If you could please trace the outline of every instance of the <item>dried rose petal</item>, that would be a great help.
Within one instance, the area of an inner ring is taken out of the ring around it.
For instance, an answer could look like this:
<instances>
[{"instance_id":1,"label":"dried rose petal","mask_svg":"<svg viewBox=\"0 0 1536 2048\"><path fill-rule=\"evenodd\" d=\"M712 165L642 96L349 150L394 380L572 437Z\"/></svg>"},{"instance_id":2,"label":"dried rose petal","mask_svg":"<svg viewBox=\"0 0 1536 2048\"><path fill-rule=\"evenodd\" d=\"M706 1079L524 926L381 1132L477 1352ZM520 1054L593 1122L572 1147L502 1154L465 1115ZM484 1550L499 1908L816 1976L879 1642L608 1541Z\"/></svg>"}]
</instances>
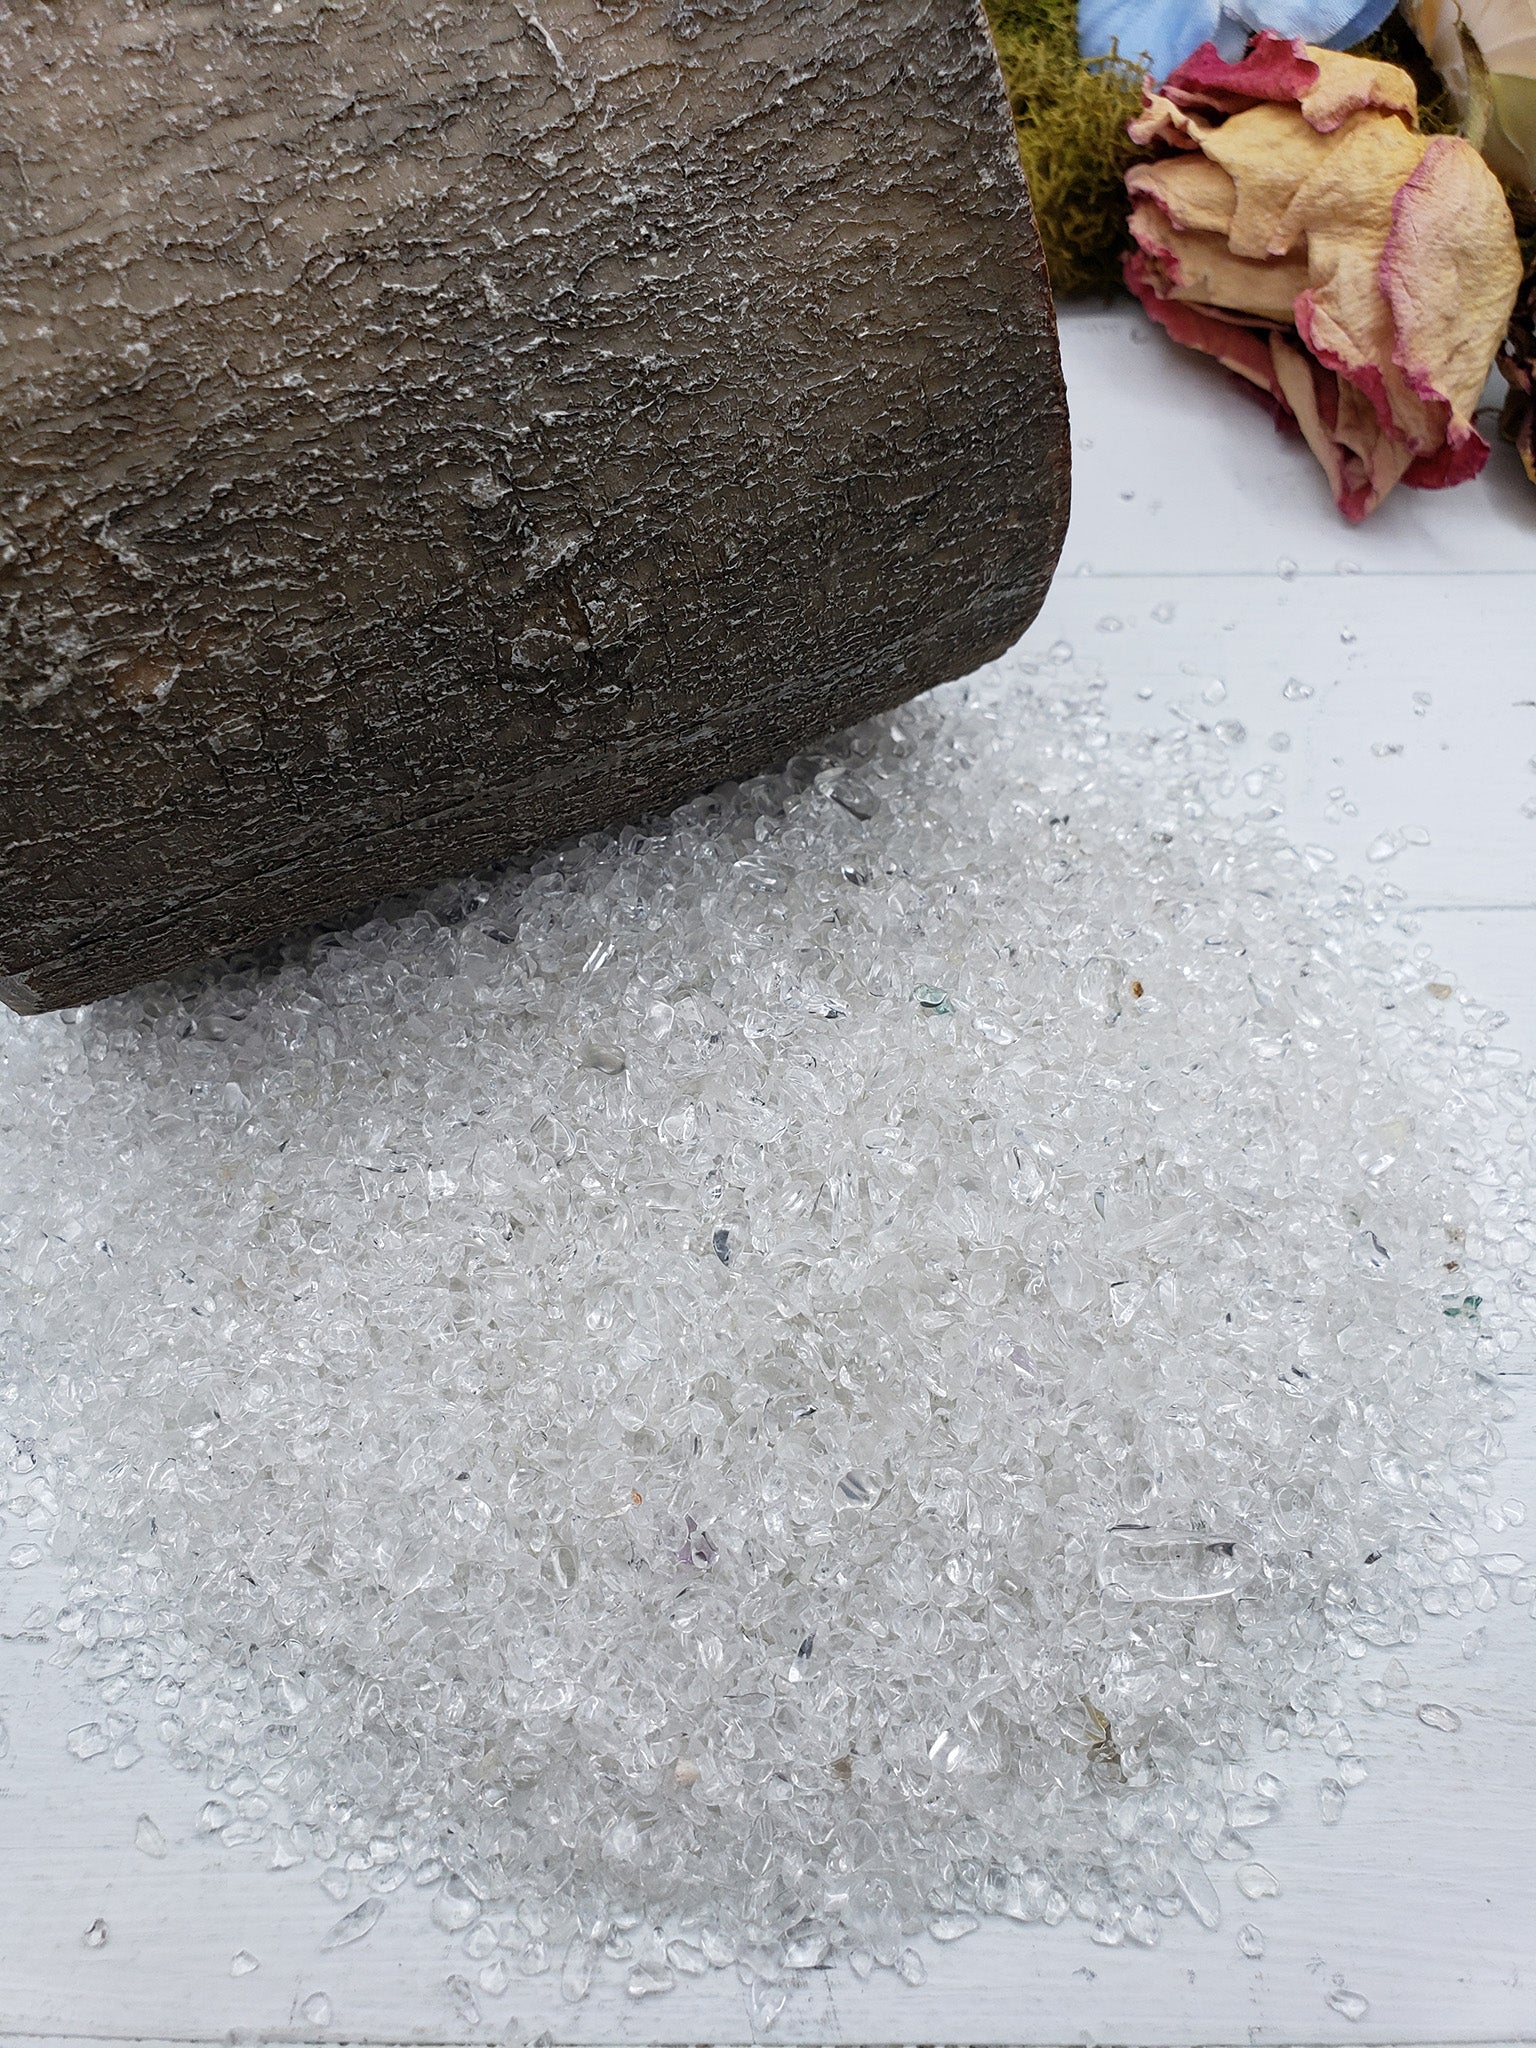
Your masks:
<instances>
[{"instance_id":1,"label":"dried rose petal","mask_svg":"<svg viewBox=\"0 0 1536 2048\"><path fill-rule=\"evenodd\" d=\"M1513 224L1497 182L1469 143L1417 133L1414 83L1396 67L1303 45L1264 32L1241 62L1227 63L1207 44L1146 99L1132 138L1164 152L1127 173L1134 250L1126 262L1127 281L1150 315L1182 343L1214 356L1263 393L1280 416L1295 422L1320 462L1346 518L1363 519L1399 480L1421 488L1441 488L1477 474L1488 452L1470 417L1505 328L1520 274Z\"/></svg>"}]
</instances>

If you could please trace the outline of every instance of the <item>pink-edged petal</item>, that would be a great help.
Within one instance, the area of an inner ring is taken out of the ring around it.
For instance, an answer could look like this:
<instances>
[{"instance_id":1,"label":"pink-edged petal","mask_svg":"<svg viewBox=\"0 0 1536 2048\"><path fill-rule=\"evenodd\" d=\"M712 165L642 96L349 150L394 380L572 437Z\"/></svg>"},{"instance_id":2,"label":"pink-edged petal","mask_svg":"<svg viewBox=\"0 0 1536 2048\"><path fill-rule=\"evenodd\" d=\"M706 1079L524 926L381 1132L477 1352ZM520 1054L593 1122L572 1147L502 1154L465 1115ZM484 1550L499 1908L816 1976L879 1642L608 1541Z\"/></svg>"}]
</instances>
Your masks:
<instances>
[{"instance_id":1,"label":"pink-edged petal","mask_svg":"<svg viewBox=\"0 0 1536 2048\"><path fill-rule=\"evenodd\" d=\"M1157 288L1155 273L1140 250L1129 253L1124 260L1125 283L1152 319L1163 327L1174 341L1209 355L1283 405L1285 400L1274 373L1265 331L1222 318L1203 307L1163 297Z\"/></svg>"},{"instance_id":2,"label":"pink-edged petal","mask_svg":"<svg viewBox=\"0 0 1536 2048\"><path fill-rule=\"evenodd\" d=\"M1152 88L1149 81L1143 86L1143 110L1128 123L1127 131L1131 140L1140 147L1150 147L1159 143L1183 151L1200 151L1210 125Z\"/></svg>"},{"instance_id":3,"label":"pink-edged petal","mask_svg":"<svg viewBox=\"0 0 1536 2048\"><path fill-rule=\"evenodd\" d=\"M1379 286L1390 307L1395 334L1394 360L1410 390L1427 405L1444 410L1447 421L1466 428L1510 319L1521 280L1521 265L1513 223L1497 180L1471 145L1459 137L1438 136L1429 143L1419 166L1394 195L1391 227L1380 259Z\"/></svg>"},{"instance_id":4,"label":"pink-edged petal","mask_svg":"<svg viewBox=\"0 0 1536 2048\"><path fill-rule=\"evenodd\" d=\"M1395 65L1309 45L1308 54L1317 63L1318 81L1299 102L1302 115L1312 128L1322 134L1335 133L1352 114L1371 109L1398 117L1415 130L1418 124L1418 99L1416 85L1410 74Z\"/></svg>"},{"instance_id":5,"label":"pink-edged petal","mask_svg":"<svg viewBox=\"0 0 1536 2048\"><path fill-rule=\"evenodd\" d=\"M1266 29L1260 31L1246 55L1234 63L1222 58L1213 42L1204 43L1164 82L1163 91L1178 107L1228 113L1258 101L1279 101L1300 104L1319 82L1319 65L1301 39L1286 39Z\"/></svg>"}]
</instances>

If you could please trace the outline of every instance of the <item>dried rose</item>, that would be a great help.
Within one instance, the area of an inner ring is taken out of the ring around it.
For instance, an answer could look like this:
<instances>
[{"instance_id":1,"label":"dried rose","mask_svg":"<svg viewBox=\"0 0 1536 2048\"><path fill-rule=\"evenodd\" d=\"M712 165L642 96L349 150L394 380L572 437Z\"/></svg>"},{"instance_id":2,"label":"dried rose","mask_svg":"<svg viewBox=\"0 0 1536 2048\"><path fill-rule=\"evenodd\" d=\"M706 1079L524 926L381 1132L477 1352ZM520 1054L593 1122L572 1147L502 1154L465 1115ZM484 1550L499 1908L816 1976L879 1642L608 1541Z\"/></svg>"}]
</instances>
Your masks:
<instances>
[{"instance_id":1,"label":"dried rose","mask_svg":"<svg viewBox=\"0 0 1536 2048\"><path fill-rule=\"evenodd\" d=\"M1421 488L1446 487L1477 474L1489 450L1470 418L1508 320L1521 273L1514 229L1500 186L1476 151L1461 138L1420 136L1414 82L1399 68L1264 34L1239 63L1227 63L1207 44L1146 98L1131 137L1165 153L1127 173L1135 249L1126 260L1127 281L1149 314L1181 342L1214 356L1266 394L1279 415L1297 422L1347 519L1361 520L1399 480Z\"/></svg>"}]
</instances>

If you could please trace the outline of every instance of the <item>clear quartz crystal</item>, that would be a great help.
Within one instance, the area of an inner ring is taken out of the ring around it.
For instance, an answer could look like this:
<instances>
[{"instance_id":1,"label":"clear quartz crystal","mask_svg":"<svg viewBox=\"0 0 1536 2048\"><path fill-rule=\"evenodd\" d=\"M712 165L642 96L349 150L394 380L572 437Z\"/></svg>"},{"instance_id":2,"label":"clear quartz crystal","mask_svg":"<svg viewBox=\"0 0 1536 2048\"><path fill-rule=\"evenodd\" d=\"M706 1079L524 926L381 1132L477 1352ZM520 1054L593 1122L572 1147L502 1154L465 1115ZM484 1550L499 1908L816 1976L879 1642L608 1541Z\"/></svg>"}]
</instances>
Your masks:
<instances>
[{"instance_id":1,"label":"clear quartz crystal","mask_svg":"<svg viewBox=\"0 0 1536 2048\"><path fill-rule=\"evenodd\" d=\"M321 1940L320 1947L327 1951L350 1945L363 1939L371 1932L384 1911L383 1903L376 1899L368 1899L337 1920Z\"/></svg>"},{"instance_id":2,"label":"clear quartz crystal","mask_svg":"<svg viewBox=\"0 0 1536 2048\"><path fill-rule=\"evenodd\" d=\"M1339 1984L1329 1991L1326 1997L1326 2003L1332 2010L1350 2022L1358 2022L1366 2018L1370 2009L1368 1998Z\"/></svg>"},{"instance_id":3,"label":"clear quartz crystal","mask_svg":"<svg viewBox=\"0 0 1536 2048\"><path fill-rule=\"evenodd\" d=\"M164 1858L168 1851L167 1839L150 1815L141 1813L136 1821L134 1835L134 1845L142 1853L155 1859Z\"/></svg>"},{"instance_id":4,"label":"clear quartz crystal","mask_svg":"<svg viewBox=\"0 0 1536 2048\"><path fill-rule=\"evenodd\" d=\"M1424 1703L1417 1710L1417 1719L1426 1726L1443 1732L1452 1733L1461 1727L1461 1717L1450 1707L1436 1703Z\"/></svg>"},{"instance_id":5,"label":"clear quartz crystal","mask_svg":"<svg viewBox=\"0 0 1536 2048\"><path fill-rule=\"evenodd\" d=\"M1404 931L1388 868L1286 843L1281 760L1239 761L1224 685L1191 671L1161 733L1121 733L1071 653L1025 646L1010 662L657 819L425 894L320 940L51 1017L0 1019L0 1454L5 1543L59 1558L65 1597L26 1623L97 1696L67 1746L130 1769L153 1741L204 1782L198 1828L224 1848L326 1873L336 1948L370 1933L396 1885L422 1890L483 1999L548 1973L576 2001L602 1972L643 1999L698 1973L740 1967L758 2027L776 2020L792 1978L837 1960L919 1979L929 1947L992 1915L1150 1947L1170 1918L1219 1919L1226 1869L1245 1899L1279 1890L1251 1850L1285 1801L1265 1749L1349 1793L1382 1713L1414 1714L1419 1617L1530 1604L1516 1504L1496 1485L1499 1366L1532 1320L1529 1083L1496 1024Z\"/></svg>"},{"instance_id":6,"label":"clear quartz crystal","mask_svg":"<svg viewBox=\"0 0 1536 2048\"><path fill-rule=\"evenodd\" d=\"M1277 1879L1267 1867L1257 1862L1249 1862L1240 1866L1235 1874L1235 1884L1245 1898L1252 1900L1278 1896L1281 1888Z\"/></svg>"}]
</instances>

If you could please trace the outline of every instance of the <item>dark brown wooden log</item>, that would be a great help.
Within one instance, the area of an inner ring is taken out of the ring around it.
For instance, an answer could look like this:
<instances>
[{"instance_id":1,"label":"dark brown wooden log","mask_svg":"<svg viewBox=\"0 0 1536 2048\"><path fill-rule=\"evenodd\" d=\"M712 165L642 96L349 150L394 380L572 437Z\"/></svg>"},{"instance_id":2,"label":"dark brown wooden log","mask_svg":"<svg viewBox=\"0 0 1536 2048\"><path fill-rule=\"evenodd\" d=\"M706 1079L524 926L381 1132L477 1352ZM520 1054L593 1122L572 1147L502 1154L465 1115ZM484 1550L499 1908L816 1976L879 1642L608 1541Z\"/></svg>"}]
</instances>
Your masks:
<instances>
[{"instance_id":1,"label":"dark brown wooden log","mask_svg":"<svg viewBox=\"0 0 1536 2048\"><path fill-rule=\"evenodd\" d=\"M0 663L0 998L24 1011L77 1003L352 906L673 801L982 662L1021 633L1042 598L1064 531L1069 463L1053 319L1010 122L979 8L960 0L43 0L11 0L0 42L0 494L4 605Z\"/></svg>"}]
</instances>

